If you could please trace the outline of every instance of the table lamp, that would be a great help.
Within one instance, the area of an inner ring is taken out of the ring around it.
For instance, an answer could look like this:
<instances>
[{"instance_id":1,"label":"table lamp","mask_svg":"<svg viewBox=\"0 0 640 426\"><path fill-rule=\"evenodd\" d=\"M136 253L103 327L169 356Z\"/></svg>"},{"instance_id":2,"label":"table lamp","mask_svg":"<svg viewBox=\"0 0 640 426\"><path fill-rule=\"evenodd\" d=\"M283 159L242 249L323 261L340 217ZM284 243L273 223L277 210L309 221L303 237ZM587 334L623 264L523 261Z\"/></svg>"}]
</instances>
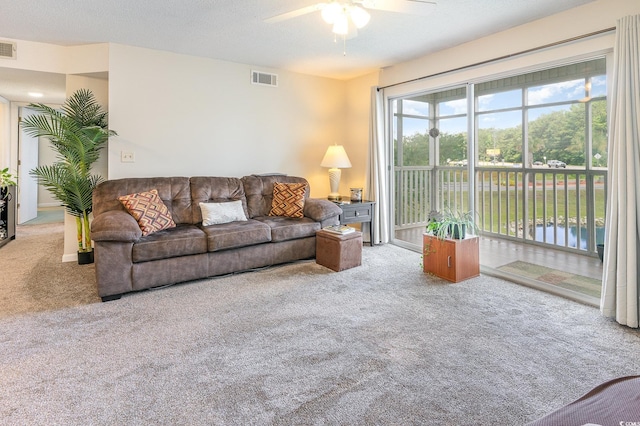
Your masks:
<instances>
[{"instance_id":1,"label":"table lamp","mask_svg":"<svg viewBox=\"0 0 640 426\"><path fill-rule=\"evenodd\" d=\"M341 174L341 168L350 168L352 166L343 146L338 144L329 146L321 163L321 167L329 167L330 192L332 192L328 195L328 199L334 201L338 201L342 198L339 193L339 185Z\"/></svg>"}]
</instances>

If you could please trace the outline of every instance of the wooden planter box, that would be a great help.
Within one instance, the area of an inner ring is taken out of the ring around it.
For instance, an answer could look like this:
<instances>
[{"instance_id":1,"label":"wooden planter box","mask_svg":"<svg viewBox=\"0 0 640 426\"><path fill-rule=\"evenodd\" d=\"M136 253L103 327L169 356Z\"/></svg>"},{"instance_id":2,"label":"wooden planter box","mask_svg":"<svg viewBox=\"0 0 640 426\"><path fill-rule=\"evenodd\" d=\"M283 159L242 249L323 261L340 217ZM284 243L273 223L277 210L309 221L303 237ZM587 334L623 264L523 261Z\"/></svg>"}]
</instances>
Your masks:
<instances>
[{"instance_id":1,"label":"wooden planter box","mask_svg":"<svg viewBox=\"0 0 640 426\"><path fill-rule=\"evenodd\" d=\"M459 282L471 278L476 277L480 275L479 264L479 238L476 236L469 236L463 240L449 239L442 240L436 237L424 234L423 237L423 268L424 272L431 273L439 277L452 282Z\"/></svg>"}]
</instances>

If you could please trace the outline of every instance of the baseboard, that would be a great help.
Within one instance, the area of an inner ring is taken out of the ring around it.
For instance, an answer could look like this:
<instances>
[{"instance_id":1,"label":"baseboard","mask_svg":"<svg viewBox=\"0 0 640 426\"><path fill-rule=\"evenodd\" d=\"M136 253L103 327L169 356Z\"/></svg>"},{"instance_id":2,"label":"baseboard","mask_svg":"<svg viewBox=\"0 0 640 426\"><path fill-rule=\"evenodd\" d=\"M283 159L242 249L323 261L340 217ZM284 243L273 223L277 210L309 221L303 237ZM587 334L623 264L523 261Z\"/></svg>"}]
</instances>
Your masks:
<instances>
[{"instance_id":1,"label":"baseboard","mask_svg":"<svg viewBox=\"0 0 640 426\"><path fill-rule=\"evenodd\" d=\"M78 258L77 253L73 253L75 254L64 254L62 257L62 262L77 262Z\"/></svg>"},{"instance_id":2,"label":"baseboard","mask_svg":"<svg viewBox=\"0 0 640 426\"><path fill-rule=\"evenodd\" d=\"M61 207L63 206L59 203L40 203L42 204L38 204L38 208L44 208L57 207Z\"/></svg>"}]
</instances>

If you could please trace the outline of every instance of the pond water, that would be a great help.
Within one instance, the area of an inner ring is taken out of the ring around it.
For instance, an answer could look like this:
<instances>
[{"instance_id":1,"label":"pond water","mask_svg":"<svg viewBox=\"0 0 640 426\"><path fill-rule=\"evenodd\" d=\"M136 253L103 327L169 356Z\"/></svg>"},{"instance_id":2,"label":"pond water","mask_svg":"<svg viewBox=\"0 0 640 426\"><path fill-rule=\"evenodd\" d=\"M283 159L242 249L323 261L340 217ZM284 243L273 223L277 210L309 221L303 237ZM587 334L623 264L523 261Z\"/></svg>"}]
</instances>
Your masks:
<instances>
[{"instance_id":1,"label":"pond water","mask_svg":"<svg viewBox=\"0 0 640 426\"><path fill-rule=\"evenodd\" d=\"M567 247L577 248L578 232L580 233L580 249L587 250L587 229L584 227L580 227L578 231L578 226L570 226L568 232L568 240ZM544 237L546 234L546 242L553 244L554 242L554 226L537 225L536 230L535 241L544 241ZM555 244L561 246L565 246L565 226L557 226L556 229L557 230L556 235ZM604 227L596 227L596 242L601 245L604 241Z\"/></svg>"}]
</instances>

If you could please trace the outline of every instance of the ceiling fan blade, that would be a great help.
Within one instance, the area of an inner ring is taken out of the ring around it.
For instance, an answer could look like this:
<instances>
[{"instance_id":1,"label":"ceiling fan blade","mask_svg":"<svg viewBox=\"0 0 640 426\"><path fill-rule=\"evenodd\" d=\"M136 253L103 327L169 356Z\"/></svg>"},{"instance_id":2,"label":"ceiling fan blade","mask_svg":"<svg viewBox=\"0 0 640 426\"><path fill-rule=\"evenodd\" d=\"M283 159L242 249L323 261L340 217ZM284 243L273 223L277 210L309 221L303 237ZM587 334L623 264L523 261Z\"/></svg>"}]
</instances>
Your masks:
<instances>
[{"instance_id":1,"label":"ceiling fan blade","mask_svg":"<svg viewBox=\"0 0 640 426\"><path fill-rule=\"evenodd\" d=\"M313 5L312 5L281 14L265 19L264 18L264 22L269 23L275 23L294 18L320 10L327 5L324 3L318 3Z\"/></svg>"},{"instance_id":2,"label":"ceiling fan blade","mask_svg":"<svg viewBox=\"0 0 640 426\"><path fill-rule=\"evenodd\" d=\"M371 9L408 14L424 16L430 15L435 9L438 2L434 0L363 0L354 2L359 3L364 7Z\"/></svg>"}]
</instances>

